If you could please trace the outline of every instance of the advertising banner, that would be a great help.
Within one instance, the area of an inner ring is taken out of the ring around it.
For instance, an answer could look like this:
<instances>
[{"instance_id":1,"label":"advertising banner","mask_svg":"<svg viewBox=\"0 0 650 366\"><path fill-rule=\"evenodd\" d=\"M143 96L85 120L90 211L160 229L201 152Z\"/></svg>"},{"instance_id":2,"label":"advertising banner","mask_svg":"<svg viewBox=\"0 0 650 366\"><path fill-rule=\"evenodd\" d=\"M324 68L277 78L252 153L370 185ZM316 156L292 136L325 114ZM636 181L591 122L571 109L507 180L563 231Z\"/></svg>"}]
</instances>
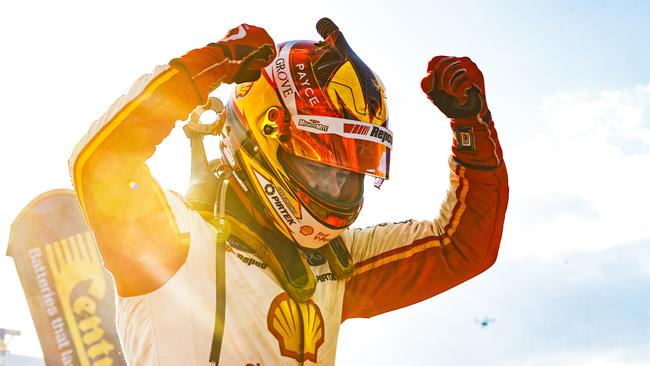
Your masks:
<instances>
[{"instance_id":1,"label":"advertising banner","mask_svg":"<svg viewBox=\"0 0 650 366\"><path fill-rule=\"evenodd\" d=\"M60 189L46 192L37 197L24 208L12 224L7 255L13 257L18 274L28 302L47 365L68 365L93 366L126 365L115 326L115 292L112 280L103 266L92 234L86 224L73 190Z\"/></svg>"}]
</instances>

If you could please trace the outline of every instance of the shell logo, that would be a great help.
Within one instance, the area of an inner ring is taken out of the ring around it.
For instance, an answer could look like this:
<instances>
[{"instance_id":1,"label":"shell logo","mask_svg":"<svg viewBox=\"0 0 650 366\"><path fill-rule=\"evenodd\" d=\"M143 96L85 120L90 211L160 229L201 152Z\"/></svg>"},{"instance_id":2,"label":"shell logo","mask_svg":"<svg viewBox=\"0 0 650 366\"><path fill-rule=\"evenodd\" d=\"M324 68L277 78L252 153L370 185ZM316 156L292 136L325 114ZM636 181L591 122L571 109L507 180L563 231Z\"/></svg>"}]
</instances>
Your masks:
<instances>
[{"instance_id":1,"label":"shell logo","mask_svg":"<svg viewBox=\"0 0 650 366\"><path fill-rule=\"evenodd\" d=\"M307 225L303 225L300 229L300 233L303 235L308 236L312 234L313 234L314 230L313 227Z\"/></svg>"},{"instance_id":2,"label":"shell logo","mask_svg":"<svg viewBox=\"0 0 650 366\"><path fill-rule=\"evenodd\" d=\"M267 317L268 329L274 336L278 340L280 351L283 356L290 357L300 362L308 361L317 362L317 354L320 347L324 341L324 321L319 308L311 299L304 303L299 303L294 300L286 293L281 293L271 303Z\"/></svg>"}]
</instances>

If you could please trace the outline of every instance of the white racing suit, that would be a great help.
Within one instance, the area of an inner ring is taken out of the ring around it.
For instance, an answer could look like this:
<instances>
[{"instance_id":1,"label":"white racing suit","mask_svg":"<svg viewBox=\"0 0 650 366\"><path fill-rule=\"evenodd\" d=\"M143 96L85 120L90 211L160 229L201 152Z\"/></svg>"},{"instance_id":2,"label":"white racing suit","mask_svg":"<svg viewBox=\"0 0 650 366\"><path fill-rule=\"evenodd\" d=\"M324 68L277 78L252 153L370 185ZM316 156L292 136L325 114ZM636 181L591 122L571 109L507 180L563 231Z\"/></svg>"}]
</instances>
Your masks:
<instances>
[{"instance_id":1,"label":"white racing suit","mask_svg":"<svg viewBox=\"0 0 650 366\"><path fill-rule=\"evenodd\" d=\"M334 365L339 324L349 318L374 316L422 301L455 286L484 271L495 262L499 246L508 197L507 170L498 155L499 167L487 170L467 168L450 159L450 188L437 217L431 221L408 221L345 231L341 236L357 266L354 275L345 281L335 278L324 259L314 255L308 260L317 280L317 289L309 302L294 302L278 283L270 270L245 243L231 238L226 245L226 297L225 328L219 365ZM158 288L144 294L119 297L117 303L117 325L127 360L133 365L207 365L215 320L215 229L177 195L163 191L151 176L145 162L174 127L175 121L184 119L197 105L205 103L207 96L199 95L186 75L168 65L137 81L128 95L122 97L93 126L74 151L70 164L76 192L109 270L118 262L129 264L135 273L144 269L155 275L158 263L137 250L146 240L158 246L161 252L186 248L187 256L180 269ZM490 148L500 153L495 130L490 136ZM128 274L113 273L124 281Z\"/></svg>"}]
</instances>

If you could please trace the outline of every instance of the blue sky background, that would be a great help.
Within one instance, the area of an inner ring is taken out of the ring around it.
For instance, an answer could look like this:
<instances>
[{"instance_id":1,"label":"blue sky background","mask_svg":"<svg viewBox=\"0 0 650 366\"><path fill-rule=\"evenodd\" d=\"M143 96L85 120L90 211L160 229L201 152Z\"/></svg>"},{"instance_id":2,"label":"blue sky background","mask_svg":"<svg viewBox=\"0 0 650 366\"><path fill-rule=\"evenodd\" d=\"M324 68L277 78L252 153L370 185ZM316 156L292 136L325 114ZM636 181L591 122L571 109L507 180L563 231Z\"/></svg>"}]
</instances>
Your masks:
<instances>
[{"instance_id":1,"label":"blue sky background","mask_svg":"<svg viewBox=\"0 0 650 366\"><path fill-rule=\"evenodd\" d=\"M511 197L499 259L492 269L473 280L423 303L372 319L347 321L341 331L337 364L346 365L623 365L650 365L650 196L650 24L650 2L630 1L459 1L289 2L157 1L92 3L88 2L27 0L0 5L0 32L3 36L0 94L4 122L0 146L3 171L0 218L0 252L4 252L10 223L23 206L42 191L71 185L66 160L86 129L138 77L174 57L222 37L227 30L243 21L265 27L276 41L318 38L313 26L321 16L329 16L340 26L353 48L382 79L388 90L391 128L395 135L391 179L378 192L369 187L359 226L411 218L423 219L435 216L447 186L447 161L451 137L447 121L419 91L419 82L432 55L469 55L484 71L488 100L498 129L510 175ZM12 352L35 356L41 352L11 258L0 258L0 327L20 329L25 333L12 342ZM189 148L179 128L163 144L149 163L163 185L184 192L189 176ZM475 320L496 319L484 330ZM216 93L227 97L227 87Z\"/></svg>"}]
</instances>

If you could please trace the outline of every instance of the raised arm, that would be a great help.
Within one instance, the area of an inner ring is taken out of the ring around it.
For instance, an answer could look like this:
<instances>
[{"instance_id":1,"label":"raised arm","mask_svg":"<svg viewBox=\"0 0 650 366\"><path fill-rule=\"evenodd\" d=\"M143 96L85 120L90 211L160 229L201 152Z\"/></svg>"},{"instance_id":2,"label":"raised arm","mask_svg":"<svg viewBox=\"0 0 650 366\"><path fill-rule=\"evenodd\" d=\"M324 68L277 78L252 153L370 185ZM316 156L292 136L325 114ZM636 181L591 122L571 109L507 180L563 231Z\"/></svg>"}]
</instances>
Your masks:
<instances>
[{"instance_id":1,"label":"raised arm","mask_svg":"<svg viewBox=\"0 0 650 366\"><path fill-rule=\"evenodd\" d=\"M422 88L435 105L450 118L454 136L450 161L450 187L437 218L431 221L409 221L402 223L379 225L370 228L350 231L347 241L357 266L355 274L346 284L342 318L369 317L419 302L464 282L489 268L496 261L508 199L508 179L497 134L486 101L482 74L469 58L438 56L429 62L428 75L422 80Z\"/></svg>"},{"instance_id":2,"label":"raised arm","mask_svg":"<svg viewBox=\"0 0 650 366\"><path fill-rule=\"evenodd\" d=\"M263 29L244 24L232 30L220 41L190 52L136 81L129 93L119 98L101 118L95 122L75 149L70 160L70 167L75 189L88 223L93 231L105 264L115 278L118 291L122 297L143 294L157 289L176 273L185 260L190 240L179 231L164 192L152 177L145 161L154 154L156 147L172 130L177 120L185 119L194 108L207 102L208 94L222 82L230 83L254 80L259 77L259 69L269 63L275 55L275 47L272 40Z\"/></svg>"}]
</instances>

